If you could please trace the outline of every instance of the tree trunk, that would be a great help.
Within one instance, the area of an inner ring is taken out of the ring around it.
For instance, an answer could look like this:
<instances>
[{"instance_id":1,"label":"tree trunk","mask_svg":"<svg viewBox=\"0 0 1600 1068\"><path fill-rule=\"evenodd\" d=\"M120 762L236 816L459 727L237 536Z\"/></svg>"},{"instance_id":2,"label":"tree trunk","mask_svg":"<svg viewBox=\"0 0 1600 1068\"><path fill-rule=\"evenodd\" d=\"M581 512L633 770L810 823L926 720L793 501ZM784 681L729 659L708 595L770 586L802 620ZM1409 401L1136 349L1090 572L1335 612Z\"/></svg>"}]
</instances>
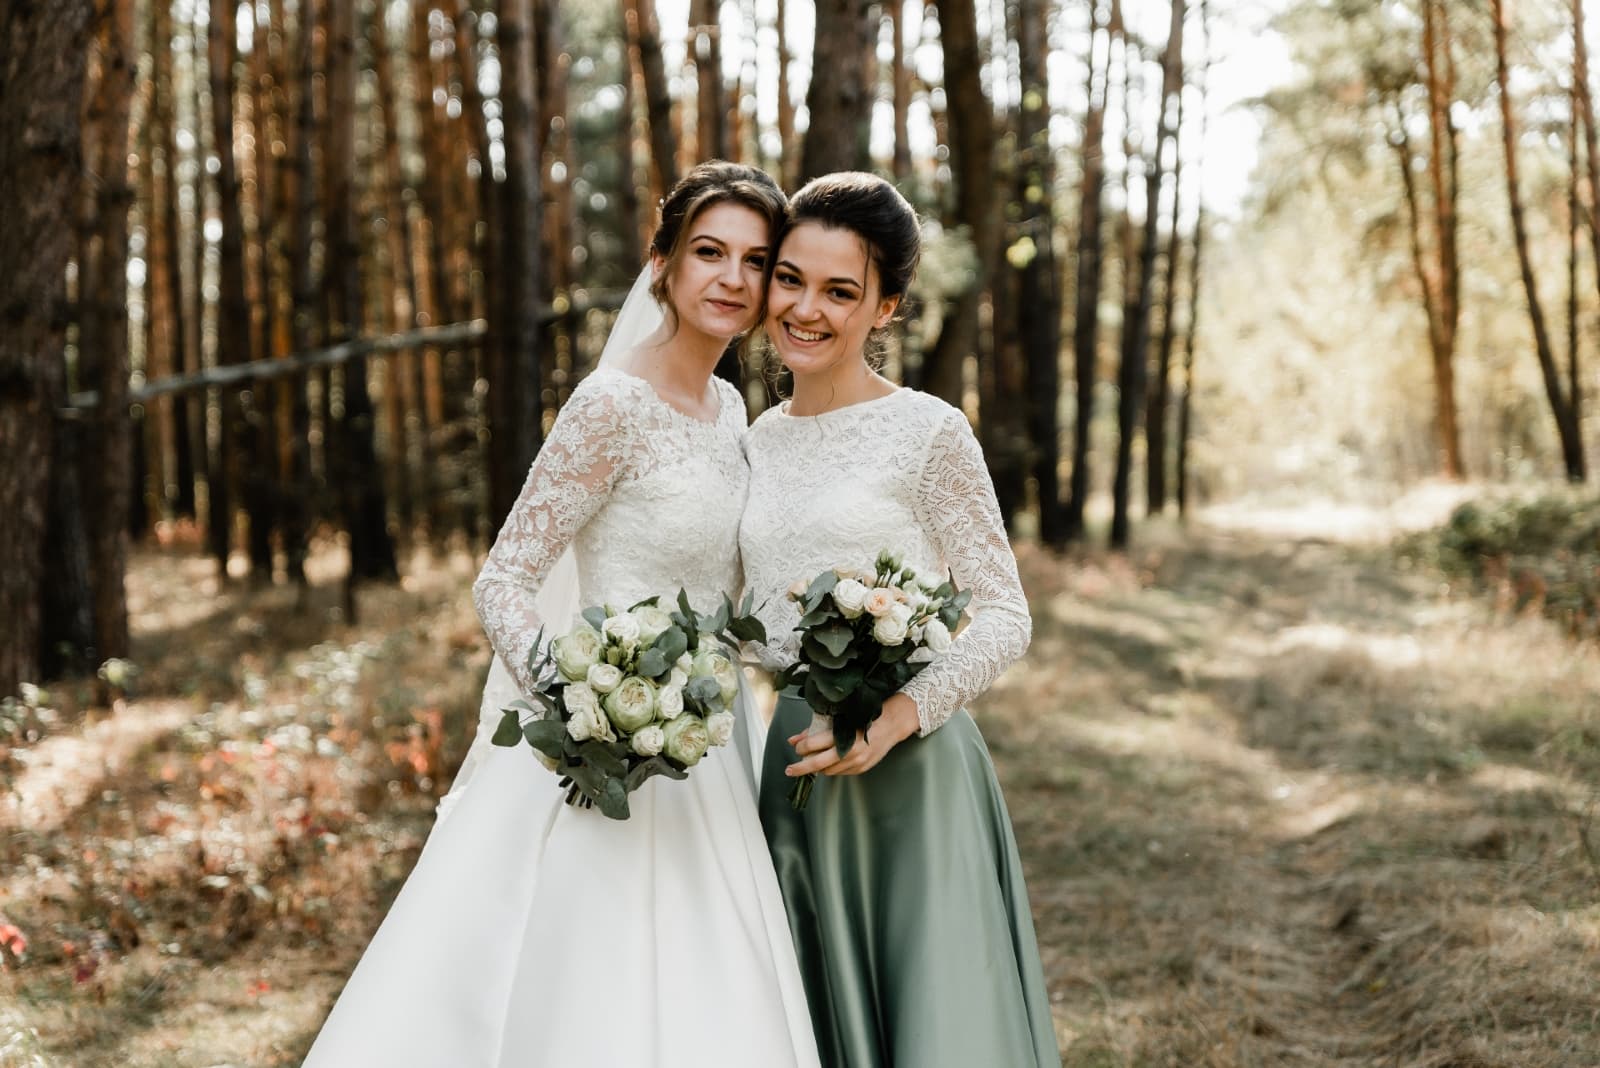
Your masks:
<instances>
[{"instance_id":1,"label":"tree trunk","mask_svg":"<svg viewBox=\"0 0 1600 1068\"><path fill-rule=\"evenodd\" d=\"M1157 249L1165 149L1175 139L1172 102L1182 89L1182 53L1184 0L1171 0L1169 34L1163 57L1163 75L1156 140L1146 163L1145 214L1139 254L1139 265L1133 293L1126 307L1132 319L1123 323L1121 362L1119 366L1118 443L1113 485L1113 515L1109 544L1114 548L1126 548L1130 537L1129 489L1132 467L1132 445L1137 436L1146 383L1152 283Z\"/></svg>"},{"instance_id":2,"label":"tree trunk","mask_svg":"<svg viewBox=\"0 0 1600 1068\"><path fill-rule=\"evenodd\" d=\"M1185 323L1183 370L1183 387L1178 400L1176 456L1176 500L1180 517L1186 517L1190 500L1189 445L1192 435L1195 358L1201 278L1201 259L1206 223L1204 197L1198 197L1188 275L1188 312ZM1200 0L1199 8L1203 43L1200 88L1201 116L1196 157L1203 169L1208 143L1208 94L1211 59L1210 49L1209 6L1207 0ZM1194 182L1196 189L1204 189L1202 175L1197 173Z\"/></svg>"},{"instance_id":3,"label":"tree trunk","mask_svg":"<svg viewBox=\"0 0 1600 1068\"><path fill-rule=\"evenodd\" d=\"M1060 441L1058 411L1060 395L1060 282L1054 248L1054 211L1055 161L1049 139L1048 0L1018 0L1016 7L1016 35L1022 96L1018 121L1017 202L1021 211L1020 231L1033 245L1030 256L1025 250L1018 280L1018 329L1027 369L1027 421L1042 543L1059 549L1066 543L1065 516L1061 506L1059 480Z\"/></svg>"},{"instance_id":4,"label":"tree trunk","mask_svg":"<svg viewBox=\"0 0 1600 1068\"><path fill-rule=\"evenodd\" d=\"M1596 285L1600 290L1600 151L1588 70L1588 54L1583 0L1573 0L1574 54L1574 83L1583 134L1588 196L1588 228L1594 260ZM1575 345L1569 355L1567 390L1573 419L1581 428L1583 419L1583 394L1580 372L1580 353Z\"/></svg>"},{"instance_id":5,"label":"tree trunk","mask_svg":"<svg viewBox=\"0 0 1600 1068\"><path fill-rule=\"evenodd\" d=\"M1089 462L1099 344L1098 304L1102 288L1103 260L1102 224L1103 212L1105 114L1113 34L1106 33L1106 58L1104 64L1096 64L1097 42L1101 29L1099 0L1091 0L1091 26L1089 35L1085 95L1087 103L1082 143L1073 339L1076 401L1070 485L1064 520L1064 537L1071 539L1083 536L1085 507L1089 489Z\"/></svg>"},{"instance_id":6,"label":"tree trunk","mask_svg":"<svg viewBox=\"0 0 1600 1068\"><path fill-rule=\"evenodd\" d=\"M810 122L802 146L797 184L830 172L870 169L869 142L871 114L875 89L863 64L857 60L877 39L877 22L872 16L872 0L817 0L812 76L806 98ZM969 21L973 0L965 0ZM974 36L972 55L977 56Z\"/></svg>"},{"instance_id":7,"label":"tree trunk","mask_svg":"<svg viewBox=\"0 0 1600 1068\"><path fill-rule=\"evenodd\" d=\"M353 190L358 167L356 136L356 93L359 74L355 52L358 35L358 14L354 3L333 3L327 83L329 95L328 177L329 289L335 316L332 339L336 343L361 336L366 324L361 269L361 211ZM346 590L346 619L355 619L354 587L360 580L397 578L398 571L393 542L388 529L384 487L376 459L374 411L368 387L366 358L359 356L344 365L342 378L344 407L342 419L336 420L337 460L338 486L349 543L350 567Z\"/></svg>"},{"instance_id":8,"label":"tree trunk","mask_svg":"<svg viewBox=\"0 0 1600 1068\"><path fill-rule=\"evenodd\" d=\"M622 99L618 109L618 124L616 134L619 176L618 191L618 233L623 245L623 259L629 267L637 268L644 262L644 247L650 236L641 212L635 143L638 71L638 34L629 5L629 0L621 0L621 16L624 29L627 52L621 76Z\"/></svg>"},{"instance_id":9,"label":"tree trunk","mask_svg":"<svg viewBox=\"0 0 1600 1068\"><path fill-rule=\"evenodd\" d=\"M1507 19L1504 0L1491 0L1498 90L1507 187L1512 226L1521 277L1542 378L1556 424L1568 481L1581 482L1584 477L1584 461L1580 430L1563 390L1551 340L1545 322L1528 245L1527 227L1520 198L1516 146L1515 116L1509 85L1509 64L1507 58Z\"/></svg>"},{"instance_id":10,"label":"tree trunk","mask_svg":"<svg viewBox=\"0 0 1600 1068\"><path fill-rule=\"evenodd\" d=\"M246 9L253 23L252 46L248 72L253 91L251 99L252 171L246 182L254 188L255 232L252 260L254 267L249 287L251 307L255 315L254 357L265 359L277 355L278 309L273 281L279 250L275 196L278 162L273 159L273 146L281 141L275 98L274 51L282 52L277 28L261 25L253 5ZM277 506L281 485L277 475L276 393L273 387L265 384L248 390L248 462L243 473L244 506L249 520L248 552L252 581L270 585L273 575L272 535L278 525Z\"/></svg>"},{"instance_id":11,"label":"tree trunk","mask_svg":"<svg viewBox=\"0 0 1600 1068\"><path fill-rule=\"evenodd\" d=\"M0 233L0 307L0 454L6 457L7 473L0 485L0 605L0 697L16 694L21 683L41 681L42 581L56 411L65 398L64 370L67 312L66 271L72 256L73 219L81 163L80 120L91 6L86 0L64 0L49 4L0 2L0 39L7 41L0 67L0 204L6 205L6 221Z\"/></svg>"},{"instance_id":12,"label":"tree trunk","mask_svg":"<svg viewBox=\"0 0 1600 1068\"><path fill-rule=\"evenodd\" d=\"M1423 37L1431 146L1428 167L1433 196L1433 218L1438 254L1436 298L1437 320L1431 333L1436 395L1436 434L1444 476L1457 480L1466 474L1461 453L1453 365L1460 312L1460 273L1457 239L1457 209L1459 138L1451 111L1455 96L1455 72L1447 6L1440 0L1422 0Z\"/></svg>"},{"instance_id":13,"label":"tree trunk","mask_svg":"<svg viewBox=\"0 0 1600 1068\"><path fill-rule=\"evenodd\" d=\"M1165 252L1165 273L1162 290L1162 320L1146 414L1146 482L1147 514L1160 515L1166 508L1168 463L1167 428L1170 403L1171 361L1175 331L1176 294L1182 247L1181 226L1182 161L1181 154L1184 105L1181 90L1177 98L1177 115L1173 130L1172 202L1169 217L1169 229Z\"/></svg>"},{"instance_id":14,"label":"tree trunk","mask_svg":"<svg viewBox=\"0 0 1600 1068\"><path fill-rule=\"evenodd\" d=\"M892 76L893 148L892 173L896 182L902 182L911 175L911 163L909 132L909 109L912 92L912 68L908 65L905 50L905 35L904 0L887 0L884 6L889 17L893 37Z\"/></svg>"},{"instance_id":15,"label":"tree trunk","mask_svg":"<svg viewBox=\"0 0 1600 1068\"><path fill-rule=\"evenodd\" d=\"M795 108L789 82L791 55L787 39L786 0L776 0L774 21L777 51L777 121L780 146L777 177L784 188L794 188L799 156L795 136Z\"/></svg>"},{"instance_id":16,"label":"tree trunk","mask_svg":"<svg viewBox=\"0 0 1600 1068\"><path fill-rule=\"evenodd\" d=\"M968 286L945 315L937 341L924 360L922 371L923 388L959 407L962 401L964 361L977 351L979 340L979 311L998 257L1000 206L996 188L994 119L991 104L983 91L974 2L970 0L940 0L937 5L943 46L949 119L950 157L955 192L956 220L966 226L976 254L977 268ZM817 129L816 114L813 110L812 129Z\"/></svg>"},{"instance_id":17,"label":"tree trunk","mask_svg":"<svg viewBox=\"0 0 1600 1068\"><path fill-rule=\"evenodd\" d=\"M677 151L678 147L674 132L671 100L661 52L660 32L652 0L627 0L630 6L630 24L636 28L640 71L644 87L651 146L652 169L660 196L665 196L678 181Z\"/></svg>"},{"instance_id":18,"label":"tree trunk","mask_svg":"<svg viewBox=\"0 0 1600 1068\"><path fill-rule=\"evenodd\" d=\"M497 530L514 503L542 437L540 331L537 314L541 293L537 253L541 231L540 130L535 121L534 58L528 34L532 13L530 0L508 0L502 9L497 31L505 76L501 89L505 116L506 230L510 236L501 259L501 276L492 283L500 289L505 345L502 359L490 381L490 522Z\"/></svg>"},{"instance_id":19,"label":"tree trunk","mask_svg":"<svg viewBox=\"0 0 1600 1068\"><path fill-rule=\"evenodd\" d=\"M128 307L129 212L135 195L129 172L131 103L134 93L136 65L133 0L113 0L100 8L96 34L98 62L92 64L84 143L83 204L86 214L78 273L79 310L78 385L99 392L99 403L83 427L70 430L79 443L82 466L76 477L87 540L94 660L128 655L128 627L124 583L127 547L127 515L132 482L132 427L127 398L130 369Z\"/></svg>"},{"instance_id":20,"label":"tree trunk","mask_svg":"<svg viewBox=\"0 0 1600 1068\"><path fill-rule=\"evenodd\" d=\"M724 99L721 54L720 0L691 0L689 18L690 51L697 78L697 123L696 148L698 157L703 160L729 158L729 144L727 121L727 105Z\"/></svg>"}]
</instances>

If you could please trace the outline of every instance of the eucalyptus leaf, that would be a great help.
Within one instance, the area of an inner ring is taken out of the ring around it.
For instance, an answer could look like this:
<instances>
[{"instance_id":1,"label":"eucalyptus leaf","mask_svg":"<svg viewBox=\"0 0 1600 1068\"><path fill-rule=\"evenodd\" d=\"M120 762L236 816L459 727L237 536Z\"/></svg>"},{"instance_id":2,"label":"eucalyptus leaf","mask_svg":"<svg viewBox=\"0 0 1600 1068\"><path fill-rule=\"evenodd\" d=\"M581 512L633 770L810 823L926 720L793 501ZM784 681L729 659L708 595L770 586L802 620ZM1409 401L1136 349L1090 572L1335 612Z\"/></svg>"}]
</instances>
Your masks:
<instances>
[{"instance_id":1,"label":"eucalyptus leaf","mask_svg":"<svg viewBox=\"0 0 1600 1068\"><path fill-rule=\"evenodd\" d=\"M834 609L828 606L820 606L815 610L808 613L801 618L796 625L796 629L807 629L821 625L835 619L841 618L839 613Z\"/></svg>"},{"instance_id":2,"label":"eucalyptus leaf","mask_svg":"<svg viewBox=\"0 0 1600 1068\"><path fill-rule=\"evenodd\" d=\"M631 612L636 609L645 606L657 606L659 601L659 596L652 596L640 601L629 607L628 611Z\"/></svg>"},{"instance_id":3,"label":"eucalyptus leaf","mask_svg":"<svg viewBox=\"0 0 1600 1068\"><path fill-rule=\"evenodd\" d=\"M835 656L844 655L855 635L852 628L843 622L836 622L829 625L816 628L807 635L820 644Z\"/></svg>"},{"instance_id":4,"label":"eucalyptus leaf","mask_svg":"<svg viewBox=\"0 0 1600 1068\"><path fill-rule=\"evenodd\" d=\"M837 671L816 670L811 675L816 681L816 688L829 700L835 702L845 702L862 684L864 679L863 674L859 668L847 668Z\"/></svg>"},{"instance_id":5,"label":"eucalyptus leaf","mask_svg":"<svg viewBox=\"0 0 1600 1068\"><path fill-rule=\"evenodd\" d=\"M653 680L658 678L669 670L670 665L666 656L660 649L652 648L640 656L637 665L638 674Z\"/></svg>"},{"instance_id":6,"label":"eucalyptus leaf","mask_svg":"<svg viewBox=\"0 0 1600 1068\"><path fill-rule=\"evenodd\" d=\"M593 738L579 745L579 755L586 763L607 775L619 778L626 774L627 768L625 761L613 751L607 743Z\"/></svg>"},{"instance_id":7,"label":"eucalyptus leaf","mask_svg":"<svg viewBox=\"0 0 1600 1068\"><path fill-rule=\"evenodd\" d=\"M833 668L842 668L854 658L854 651L847 648L842 654L836 655L814 638L814 634L808 632L801 640L802 651L811 662L824 667Z\"/></svg>"},{"instance_id":8,"label":"eucalyptus leaf","mask_svg":"<svg viewBox=\"0 0 1600 1068\"><path fill-rule=\"evenodd\" d=\"M689 600L686 590L680 588L677 599L678 606L683 616L692 621L695 617L695 612Z\"/></svg>"},{"instance_id":9,"label":"eucalyptus leaf","mask_svg":"<svg viewBox=\"0 0 1600 1068\"><path fill-rule=\"evenodd\" d=\"M684 630L675 626L663 632L651 646L652 651L659 651L669 664L673 663L687 651L689 647L688 639Z\"/></svg>"},{"instance_id":10,"label":"eucalyptus leaf","mask_svg":"<svg viewBox=\"0 0 1600 1068\"><path fill-rule=\"evenodd\" d=\"M507 747L515 746L521 743L523 737L520 722L520 716L517 710L513 708L507 708L502 711L502 718L491 739L493 745Z\"/></svg>"},{"instance_id":11,"label":"eucalyptus leaf","mask_svg":"<svg viewBox=\"0 0 1600 1068\"><path fill-rule=\"evenodd\" d=\"M574 763L565 769L567 773L574 781L582 792L592 797L597 797L604 787L606 776L604 772L587 763Z\"/></svg>"},{"instance_id":12,"label":"eucalyptus leaf","mask_svg":"<svg viewBox=\"0 0 1600 1068\"><path fill-rule=\"evenodd\" d=\"M763 644L767 643L767 631L762 621L753 616L741 616L730 619L727 630L736 641L751 641Z\"/></svg>"},{"instance_id":13,"label":"eucalyptus leaf","mask_svg":"<svg viewBox=\"0 0 1600 1068\"><path fill-rule=\"evenodd\" d=\"M536 719L523 725L520 733L530 746L550 757L558 759L564 755L564 744L568 735L564 725L558 720Z\"/></svg>"},{"instance_id":14,"label":"eucalyptus leaf","mask_svg":"<svg viewBox=\"0 0 1600 1068\"><path fill-rule=\"evenodd\" d=\"M608 614L603 606L593 606L582 610L582 618L597 631L602 631L605 620Z\"/></svg>"},{"instance_id":15,"label":"eucalyptus leaf","mask_svg":"<svg viewBox=\"0 0 1600 1068\"><path fill-rule=\"evenodd\" d=\"M627 820L630 814L628 792L623 782L617 778L607 778L603 789L596 800L598 809L606 816L614 820Z\"/></svg>"}]
</instances>

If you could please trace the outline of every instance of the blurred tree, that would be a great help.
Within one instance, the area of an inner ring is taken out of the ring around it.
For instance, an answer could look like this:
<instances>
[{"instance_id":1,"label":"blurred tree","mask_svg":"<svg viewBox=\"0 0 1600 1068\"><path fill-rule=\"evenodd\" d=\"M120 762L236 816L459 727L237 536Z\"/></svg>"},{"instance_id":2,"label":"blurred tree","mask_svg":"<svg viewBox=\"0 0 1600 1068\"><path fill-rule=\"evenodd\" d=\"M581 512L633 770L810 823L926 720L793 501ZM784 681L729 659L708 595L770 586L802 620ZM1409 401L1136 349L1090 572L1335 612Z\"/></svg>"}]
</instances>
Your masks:
<instances>
[{"instance_id":1,"label":"blurred tree","mask_svg":"<svg viewBox=\"0 0 1600 1068\"><path fill-rule=\"evenodd\" d=\"M1120 2L1111 0L1110 29L1104 29L1101 0L1089 0L1090 25L1085 50L1085 115L1079 153L1080 177L1073 328L1073 354L1076 401L1069 492L1065 510L1063 536L1074 539L1083 535L1085 506L1089 493L1091 429L1094 415L1099 341L1099 300L1103 285L1103 206L1105 177L1104 144L1111 55L1120 26ZM1104 59L1099 59L1099 41L1105 41Z\"/></svg>"},{"instance_id":2,"label":"blurred tree","mask_svg":"<svg viewBox=\"0 0 1600 1068\"><path fill-rule=\"evenodd\" d=\"M799 170L793 181L797 186L814 177L832 172L870 169L869 143L871 114L877 83L861 59L876 42L878 25L872 0L817 0L811 81L805 98L810 120L800 152ZM969 9L973 0L965 0Z\"/></svg>"}]
</instances>

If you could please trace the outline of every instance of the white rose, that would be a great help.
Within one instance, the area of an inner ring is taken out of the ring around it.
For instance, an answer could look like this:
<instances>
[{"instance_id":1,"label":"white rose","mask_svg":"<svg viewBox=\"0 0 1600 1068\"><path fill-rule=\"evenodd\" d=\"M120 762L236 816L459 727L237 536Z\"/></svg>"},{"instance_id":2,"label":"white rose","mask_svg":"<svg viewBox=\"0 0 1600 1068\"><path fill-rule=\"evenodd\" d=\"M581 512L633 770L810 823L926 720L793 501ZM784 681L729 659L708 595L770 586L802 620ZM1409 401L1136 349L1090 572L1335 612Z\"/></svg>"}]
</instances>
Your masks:
<instances>
[{"instance_id":1,"label":"white rose","mask_svg":"<svg viewBox=\"0 0 1600 1068\"><path fill-rule=\"evenodd\" d=\"M662 751L665 741L665 735L662 728L651 724L635 732L630 741L631 746L635 753L647 757L655 756Z\"/></svg>"},{"instance_id":2,"label":"white rose","mask_svg":"<svg viewBox=\"0 0 1600 1068\"><path fill-rule=\"evenodd\" d=\"M683 715L672 721L664 727L664 753L686 767L695 765L703 756L709 744L709 735L703 720L693 715Z\"/></svg>"},{"instance_id":3,"label":"white rose","mask_svg":"<svg viewBox=\"0 0 1600 1068\"><path fill-rule=\"evenodd\" d=\"M738 679L737 672L728 658L719 653L703 651L696 655L694 662L694 675L712 677L717 683L724 702L731 701L738 690Z\"/></svg>"},{"instance_id":4,"label":"white rose","mask_svg":"<svg viewBox=\"0 0 1600 1068\"><path fill-rule=\"evenodd\" d=\"M889 615L908 625L913 615L912 609L907 605L903 603L896 603L889 611Z\"/></svg>"},{"instance_id":5,"label":"white rose","mask_svg":"<svg viewBox=\"0 0 1600 1068\"><path fill-rule=\"evenodd\" d=\"M645 645L652 643L674 625L668 612L654 605L639 605L629 613L639 626L638 642Z\"/></svg>"},{"instance_id":6,"label":"white rose","mask_svg":"<svg viewBox=\"0 0 1600 1068\"><path fill-rule=\"evenodd\" d=\"M678 717L684 710L683 692L680 685L668 685L657 694L657 712L661 719L669 721Z\"/></svg>"},{"instance_id":7,"label":"white rose","mask_svg":"<svg viewBox=\"0 0 1600 1068\"><path fill-rule=\"evenodd\" d=\"M873 636L880 644L887 646L897 646L904 642L908 635L908 628L906 622L891 614L886 614L879 617L874 625Z\"/></svg>"},{"instance_id":8,"label":"white rose","mask_svg":"<svg viewBox=\"0 0 1600 1068\"><path fill-rule=\"evenodd\" d=\"M907 658L907 662L915 664L930 663L935 659L935 655L933 651L926 646L921 646L913 651Z\"/></svg>"},{"instance_id":9,"label":"white rose","mask_svg":"<svg viewBox=\"0 0 1600 1068\"><path fill-rule=\"evenodd\" d=\"M941 654L948 650L953 639L948 629L937 617L927 621L924 627L923 640L928 648L935 654Z\"/></svg>"},{"instance_id":10,"label":"white rose","mask_svg":"<svg viewBox=\"0 0 1600 1068\"><path fill-rule=\"evenodd\" d=\"M674 669L682 672L685 678L692 672L693 656L691 653L686 651L674 663Z\"/></svg>"},{"instance_id":11,"label":"white rose","mask_svg":"<svg viewBox=\"0 0 1600 1068\"><path fill-rule=\"evenodd\" d=\"M674 667L669 674L667 686L681 690L688 682L692 668L692 662L686 667Z\"/></svg>"},{"instance_id":12,"label":"white rose","mask_svg":"<svg viewBox=\"0 0 1600 1068\"><path fill-rule=\"evenodd\" d=\"M881 618L893 608L897 603L892 590L888 588L878 587L869 590L866 595L863 606L866 612L875 617Z\"/></svg>"},{"instance_id":13,"label":"white rose","mask_svg":"<svg viewBox=\"0 0 1600 1068\"><path fill-rule=\"evenodd\" d=\"M600 634L591 627L584 625L555 640L552 647L552 652L557 668L567 680L576 681L585 679L588 669L600 661L603 651L603 641Z\"/></svg>"},{"instance_id":14,"label":"white rose","mask_svg":"<svg viewBox=\"0 0 1600 1068\"><path fill-rule=\"evenodd\" d=\"M610 694L622 681L624 676L620 668L609 664L596 664L589 669L586 678L588 685L599 694Z\"/></svg>"},{"instance_id":15,"label":"white rose","mask_svg":"<svg viewBox=\"0 0 1600 1068\"><path fill-rule=\"evenodd\" d=\"M629 676L621 681L611 693L607 694L602 703L612 723L618 728L626 732L636 731L650 723L655 717L656 688L649 681L637 676Z\"/></svg>"},{"instance_id":16,"label":"white rose","mask_svg":"<svg viewBox=\"0 0 1600 1068\"><path fill-rule=\"evenodd\" d=\"M641 626L639 620L632 615L625 614L608 617L601 628L604 636L625 646L638 644L641 636Z\"/></svg>"},{"instance_id":17,"label":"white rose","mask_svg":"<svg viewBox=\"0 0 1600 1068\"><path fill-rule=\"evenodd\" d=\"M593 689L586 683L574 683L564 688L563 697L569 716L566 726L569 734L575 741L583 741L593 737L602 737L610 734L609 725L601 711L598 697Z\"/></svg>"},{"instance_id":18,"label":"white rose","mask_svg":"<svg viewBox=\"0 0 1600 1068\"><path fill-rule=\"evenodd\" d=\"M835 587L832 594L835 604L846 617L852 619L857 618L862 614L869 591L867 587L853 578L842 579Z\"/></svg>"},{"instance_id":19,"label":"white rose","mask_svg":"<svg viewBox=\"0 0 1600 1068\"><path fill-rule=\"evenodd\" d=\"M722 712L713 714L706 719L706 727L711 746L725 746L732 738L736 720L734 714L730 712Z\"/></svg>"}]
</instances>

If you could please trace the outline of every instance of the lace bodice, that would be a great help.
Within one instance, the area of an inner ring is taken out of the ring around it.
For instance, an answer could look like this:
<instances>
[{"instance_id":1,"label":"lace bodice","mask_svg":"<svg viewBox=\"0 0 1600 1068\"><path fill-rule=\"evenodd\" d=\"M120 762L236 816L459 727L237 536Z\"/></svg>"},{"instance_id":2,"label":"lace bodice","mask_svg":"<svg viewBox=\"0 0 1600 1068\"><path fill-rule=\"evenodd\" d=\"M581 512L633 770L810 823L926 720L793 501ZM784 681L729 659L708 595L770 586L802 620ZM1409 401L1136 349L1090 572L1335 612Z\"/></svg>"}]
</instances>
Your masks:
<instances>
[{"instance_id":1,"label":"lace bodice","mask_svg":"<svg viewBox=\"0 0 1600 1068\"><path fill-rule=\"evenodd\" d=\"M795 661L797 607L784 596L789 585L832 567L869 567L882 549L895 552L924 575L948 571L960 588L971 589L970 620L946 653L904 687L917 704L922 735L932 731L984 690L1025 651L1031 634L1030 615L981 449L962 413L939 399L909 388L814 417L790 417L782 406L763 413L745 435L752 482L739 536L747 589L753 589L771 642L762 652L763 663L775 670Z\"/></svg>"},{"instance_id":2,"label":"lace bodice","mask_svg":"<svg viewBox=\"0 0 1600 1068\"><path fill-rule=\"evenodd\" d=\"M749 479L740 444L746 421L744 402L732 384L714 379L722 405L714 422L698 420L663 401L647 381L613 368L599 368L581 382L561 410L473 587L474 603L494 649L525 692L531 687L526 661L542 623L556 635L569 627L571 620L540 620L534 604L539 587L569 544L577 564L580 604L631 604L655 594L670 594L683 587L697 606L710 611L722 594L738 591L738 527Z\"/></svg>"}]
</instances>

